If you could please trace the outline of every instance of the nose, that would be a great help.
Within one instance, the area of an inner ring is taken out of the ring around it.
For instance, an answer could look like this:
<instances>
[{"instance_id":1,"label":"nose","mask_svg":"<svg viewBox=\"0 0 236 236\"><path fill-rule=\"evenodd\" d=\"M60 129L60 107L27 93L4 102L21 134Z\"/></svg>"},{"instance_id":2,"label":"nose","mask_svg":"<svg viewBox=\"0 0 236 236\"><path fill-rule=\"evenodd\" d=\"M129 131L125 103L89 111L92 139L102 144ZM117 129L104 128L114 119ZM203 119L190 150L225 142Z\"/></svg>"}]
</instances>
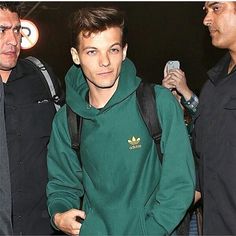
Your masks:
<instances>
[{"instance_id":1,"label":"nose","mask_svg":"<svg viewBox=\"0 0 236 236\"><path fill-rule=\"evenodd\" d=\"M99 64L101 67L106 67L110 65L110 59L108 53L103 53L100 55Z\"/></svg>"},{"instance_id":2,"label":"nose","mask_svg":"<svg viewBox=\"0 0 236 236\"><path fill-rule=\"evenodd\" d=\"M212 24L212 17L210 12L208 12L204 18L203 20L203 24L208 27L209 26Z\"/></svg>"},{"instance_id":3,"label":"nose","mask_svg":"<svg viewBox=\"0 0 236 236\"><path fill-rule=\"evenodd\" d=\"M14 46L15 46L19 43L20 39L20 35L16 34L15 32L9 31L7 37L7 44Z\"/></svg>"}]
</instances>

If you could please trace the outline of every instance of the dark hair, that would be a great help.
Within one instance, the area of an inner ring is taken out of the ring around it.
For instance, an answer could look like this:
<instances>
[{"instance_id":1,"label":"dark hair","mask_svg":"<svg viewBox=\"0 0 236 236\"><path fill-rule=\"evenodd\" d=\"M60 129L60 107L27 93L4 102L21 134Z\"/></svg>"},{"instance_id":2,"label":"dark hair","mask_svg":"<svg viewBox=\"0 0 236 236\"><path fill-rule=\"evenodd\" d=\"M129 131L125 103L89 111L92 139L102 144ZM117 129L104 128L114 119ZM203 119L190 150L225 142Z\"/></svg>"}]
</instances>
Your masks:
<instances>
[{"instance_id":1,"label":"dark hair","mask_svg":"<svg viewBox=\"0 0 236 236\"><path fill-rule=\"evenodd\" d=\"M9 10L11 12L17 13L20 18L23 3L21 2L0 2L0 9L3 10Z\"/></svg>"},{"instance_id":2,"label":"dark hair","mask_svg":"<svg viewBox=\"0 0 236 236\"><path fill-rule=\"evenodd\" d=\"M88 37L93 33L101 32L111 27L119 27L122 31L122 46L124 47L126 43L127 37L126 39L127 31L125 24L125 16L124 12L113 7L86 7L88 8L84 8L80 9L73 14L70 23L72 33L71 38L72 47L77 47L79 44L79 35L82 31L82 33L84 37Z\"/></svg>"}]
</instances>

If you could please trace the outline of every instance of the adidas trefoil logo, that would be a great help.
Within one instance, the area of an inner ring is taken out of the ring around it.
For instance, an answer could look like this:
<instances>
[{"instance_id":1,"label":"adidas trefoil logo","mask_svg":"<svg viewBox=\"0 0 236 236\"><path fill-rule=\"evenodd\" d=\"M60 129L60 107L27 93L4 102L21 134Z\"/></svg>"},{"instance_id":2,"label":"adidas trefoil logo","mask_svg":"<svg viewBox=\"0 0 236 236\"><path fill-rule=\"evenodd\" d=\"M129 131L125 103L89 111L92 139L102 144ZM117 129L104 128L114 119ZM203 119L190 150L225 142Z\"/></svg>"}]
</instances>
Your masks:
<instances>
[{"instance_id":1,"label":"adidas trefoil logo","mask_svg":"<svg viewBox=\"0 0 236 236\"><path fill-rule=\"evenodd\" d=\"M130 145L129 149L131 150L134 149L141 148L141 144L140 143L141 139L139 138L135 138L134 136L130 139L128 139L128 142Z\"/></svg>"}]
</instances>

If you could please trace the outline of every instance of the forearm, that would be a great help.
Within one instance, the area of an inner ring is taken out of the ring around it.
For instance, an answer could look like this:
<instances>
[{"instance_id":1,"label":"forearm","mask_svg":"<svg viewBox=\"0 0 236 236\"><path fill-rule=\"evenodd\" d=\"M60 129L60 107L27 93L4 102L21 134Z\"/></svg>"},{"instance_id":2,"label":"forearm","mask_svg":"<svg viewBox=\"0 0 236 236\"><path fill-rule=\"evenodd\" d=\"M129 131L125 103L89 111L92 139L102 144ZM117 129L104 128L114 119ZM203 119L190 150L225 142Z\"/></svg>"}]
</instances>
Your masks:
<instances>
[{"instance_id":1,"label":"forearm","mask_svg":"<svg viewBox=\"0 0 236 236\"><path fill-rule=\"evenodd\" d=\"M191 115L194 115L196 113L199 102L199 100L197 96L192 92L192 95L191 96L187 101L184 96L181 99L181 104L189 111Z\"/></svg>"},{"instance_id":2,"label":"forearm","mask_svg":"<svg viewBox=\"0 0 236 236\"><path fill-rule=\"evenodd\" d=\"M190 100L193 94L193 93L187 86L186 89L182 90L181 93L184 98L186 101Z\"/></svg>"}]
</instances>

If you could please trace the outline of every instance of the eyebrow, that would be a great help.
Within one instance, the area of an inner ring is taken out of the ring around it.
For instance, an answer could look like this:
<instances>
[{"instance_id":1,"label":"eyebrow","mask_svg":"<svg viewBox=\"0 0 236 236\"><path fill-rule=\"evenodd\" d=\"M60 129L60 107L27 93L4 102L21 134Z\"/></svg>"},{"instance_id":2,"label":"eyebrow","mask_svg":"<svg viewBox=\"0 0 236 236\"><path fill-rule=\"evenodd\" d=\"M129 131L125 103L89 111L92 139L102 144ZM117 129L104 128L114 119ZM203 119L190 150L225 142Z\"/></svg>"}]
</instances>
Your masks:
<instances>
[{"instance_id":1,"label":"eyebrow","mask_svg":"<svg viewBox=\"0 0 236 236\"><path fill-rule=\"evenodd\" d=\"M10 25L6 25L2 24L1 26L0 24L0 28L5 29L11 29L11 28L15 29L19 29L22 27L20 26L22 25L18 24L13 27Z\"/></svg>"},{"instance_id":2,"label":"eyebrow","mask_svg":"<svg viewBox=\"0 0 236 236\"><path fill-rule=\"evenodd\" d=\"M123 45L122 44L118 42L113 44L109 47L111 48L118 45L119 46ZM88 47L83 48L83 51L90 49L98 49L96 47L92 47L88 46Z\"/></svg>"},{"instance_id":3,"label":"eyebrow","mask_svg":"<svg viewBox=\"0 0 236 236\"><path fill-rule=\"evenodd\" d=\"M11 27L12 26L0 25L0 28L3 29L10 29Z\"/></svg>"}]
</instances>

